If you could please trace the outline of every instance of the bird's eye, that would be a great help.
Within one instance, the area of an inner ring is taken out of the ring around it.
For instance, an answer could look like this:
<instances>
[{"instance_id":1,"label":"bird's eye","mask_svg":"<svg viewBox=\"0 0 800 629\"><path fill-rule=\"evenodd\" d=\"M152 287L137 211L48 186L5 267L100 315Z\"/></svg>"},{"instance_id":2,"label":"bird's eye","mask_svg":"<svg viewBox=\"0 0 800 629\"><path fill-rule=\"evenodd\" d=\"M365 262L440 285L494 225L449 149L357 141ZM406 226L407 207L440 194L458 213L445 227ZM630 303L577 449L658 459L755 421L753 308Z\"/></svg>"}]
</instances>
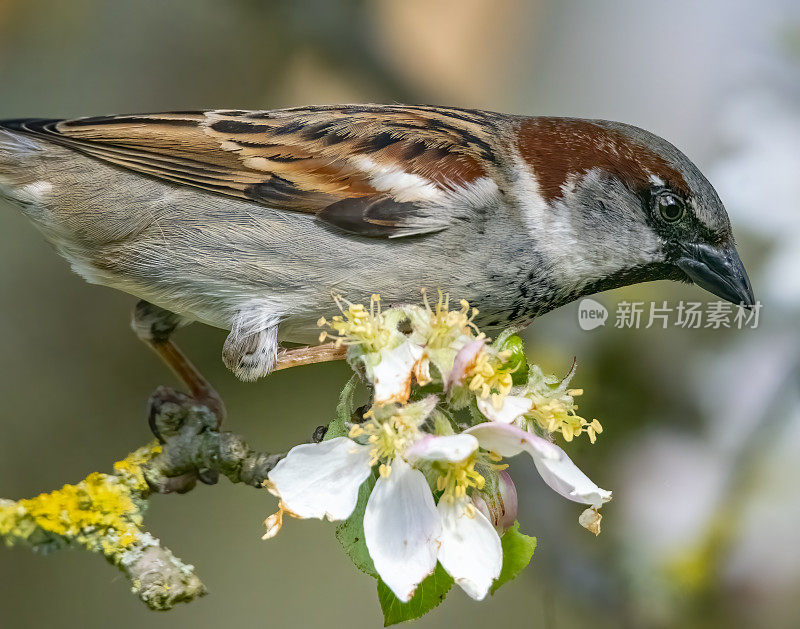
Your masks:
<instances>
[{"instance_id":1,"label":"bird's eye","mask_svg":"<svg viewBox=\"0 0 800 629\"><path fill-rule=\"evenodd\" d=\"M685 210L685 204L679 197L672 193L668 192L662 192L654 197L655 205L662 219L667 222L672 223L678 221L684 216Z\"/></svg>"}]
</instances>

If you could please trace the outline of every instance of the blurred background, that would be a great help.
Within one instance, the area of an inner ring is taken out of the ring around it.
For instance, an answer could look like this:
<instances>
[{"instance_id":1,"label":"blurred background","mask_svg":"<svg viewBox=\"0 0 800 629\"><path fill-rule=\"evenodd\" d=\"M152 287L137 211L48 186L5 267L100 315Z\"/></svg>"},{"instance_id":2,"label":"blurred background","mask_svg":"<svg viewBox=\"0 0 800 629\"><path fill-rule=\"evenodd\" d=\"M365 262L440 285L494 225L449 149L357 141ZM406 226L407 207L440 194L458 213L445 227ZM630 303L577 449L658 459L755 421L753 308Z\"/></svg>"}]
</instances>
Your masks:
<instances>
[{"instance_id":1,"label":"blurred background","mask_svg":"<svg viewBox=\"0 0 800 629\"><path fill-rule=\"evenodd\" d=\"M559 499L521 460L512 471L520 491L522 530L540 539L534 561L520 578L480 605L458 591L417 626L632 627L796 627L800 613L800 495L796 480L800 475L800 210L796 188L800 165L800 7L794 0L605 2L540 0L270 1L0 0L0 117L63 116L220 107L261 109L308 104L370 101L448 104L518 113L605 118L636 124L665 137L685 151L709 177L726 204L762 310L757 329L618 329L613 326L615 305L624 300L709 300L695 287L659 282L597 296L612 313L605 328L580 330L575 303L538 319L526 333L530 359L561 375L578 356L577 386L583 386L582 415L599 418L606 429L594 446L575 441L567 450L599 485L615 490L615 500L604 508L604 533L596 539L577 525L578 506ZM0 549L0 624L4 627L169 628L234 626L375 627L382 623L373 580L357 572L339 550L330 523L292 521L273 542L260 542L263 518L275 509L270 495L225 482L181 496L155 496L146 523L176 554L196 566L211 595L162 615L150 612L129 593L126 582L99 557L77 551L40 557L22 549ZM83 283L12 206L0 204L0 496L18 500L102 470L150 437L143 408L152 389L173 379L128 329L132 297ZM256 384L238 383L219 361L224 332L194 325L180 332L179 341L221 392L229 407L229 428L246 436L256 448L280 451L309 438L316 425L327 422L349 370L340 363L279 372Z\"/></svg>"}]
</instances>

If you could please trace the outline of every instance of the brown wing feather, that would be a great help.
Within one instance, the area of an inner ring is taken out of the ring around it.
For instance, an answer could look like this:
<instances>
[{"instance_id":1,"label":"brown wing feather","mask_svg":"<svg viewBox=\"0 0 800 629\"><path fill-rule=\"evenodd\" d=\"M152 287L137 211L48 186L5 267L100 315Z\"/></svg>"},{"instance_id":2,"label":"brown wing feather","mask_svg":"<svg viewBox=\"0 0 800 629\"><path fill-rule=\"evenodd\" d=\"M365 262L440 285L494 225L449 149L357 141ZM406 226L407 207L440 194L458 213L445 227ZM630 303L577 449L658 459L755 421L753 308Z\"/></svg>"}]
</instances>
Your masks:
<instances>
[{"instance_id":1,"label":"brown wing feather","mask_svg":"<svg viewBox=\"0 0 800 629\"><path fill-rule=\"evenodd\" d=\"M492 146L505 117L495 113L436 107L356 105L263 111L220 110L97 117L43 123L27 129L116 165L159 178L257 202L279 209L317 213L346 199L364 199L364 204L336 206L348 208L348 222L352 225L353 207L381 208L381 226L389 232L392 203L396 204L400 224L409 216L409 203L427 201L432 194L485 177L497 161ZM336 213L331 209L324 216L331 217Z\"/></svg>"}]
</instances>

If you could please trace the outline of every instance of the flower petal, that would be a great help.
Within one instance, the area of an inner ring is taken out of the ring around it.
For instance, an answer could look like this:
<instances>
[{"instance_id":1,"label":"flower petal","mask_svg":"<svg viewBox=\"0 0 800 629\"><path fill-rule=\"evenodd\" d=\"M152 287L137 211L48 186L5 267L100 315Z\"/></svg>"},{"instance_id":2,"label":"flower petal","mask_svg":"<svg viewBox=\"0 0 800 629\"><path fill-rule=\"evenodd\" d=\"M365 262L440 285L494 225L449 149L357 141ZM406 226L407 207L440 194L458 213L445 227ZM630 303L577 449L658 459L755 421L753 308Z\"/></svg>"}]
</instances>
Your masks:
<instances>
[{"instance_id":1,"label":"flower petal","mask_svg":"<svg viewBox=\"0 0 800 629\"><path fill-rule=\"evenodd\" d=\"M571 460L559 447L560 455L558 459L538 457L531 452L537 470L545 482L553 489L565 497L576 502L593 506L597 508L612 499L612 492L602 489L587 477Z\"/></svg>"},{"instance_id":2,"label":"flower petal","mask_svg":"<svg viewBox=\"0 0 800 629\"><path fill-rule=\"evenodd\" d=\"M406 602L411 598L418 584L434 570L441 526L431 491L423 474L401 459L395 459L390 465L391 471L388 477L378 479L368 501L363 520L365 541L376 570L384 582L401 601Z\"/></svg>"},{"instance_id":3,"label":"flower petal","mask_svg":"<svg viewBox=\"0 0 800 629\"><path fill-rule=\"evenodd\" d=\"M465 434L442 436L427 435L418 441L406 451L406 458L410 461L419 459L435 461L460 462L467 458L479 448L479 442L474 436Z\"/></svg>"},{"instance_id":4,"label":"flower petal","mask_svg":"<svg viewBox=\"0 0 800 629\"><path fill-rule=\"evenodd\" d=\"M474 505L494 526L498 533L502 533L512 526L517 519L518 511L518 499L516 487L511 477L505 469L497 472L498 479L497 486L491 491L485 488L480 491L473 492L471 498Z\"/></svg>"},{"instance_id":5,"label":"flower petal","mask_svg":"<svg viewBox=\"0 0 800 629\"><path fill-rule=\"evenodd\" d=\"M579 524L598 537L601 532L601 523L602 517L595 507L589 507L580 514L579 519Z\"/></svg>"},{"instance_id":6,"label":"flower petal","mask_svg":"<svg viewBox=\"0 0 800 629\"><path fill-rule=\"evenodd\" d=\"M502 407L498 410L494 406L492 398L477 398L477 404L478 408L483 415L490 420L507 424L511 423L525 413L532 409L533 403L529 398L522 396L509 395L504 398Z\"/></svg>"},{"instance_id":7,"label":"flower petal","mask_svg":"<svg viewBox=\"0 0 800 629\"><path fill-rule=\"evenodd\" d=\"M447 391L452 387L460 383L464 377L467 371L474 362L478 354L485 344L485 338L481 338L467 343L459 350L454 359L452 368L446 376L444 390Z\"/></svg>"},{"instance_id":8,"label":"flower petal","mask_svg":"<svg viewBox=\"0 0 800 629\"><path fill-rule=\"evenodd\" d=\"M417 360L412 370L413 375L415 379L420 386L423 386L431 382L430 369L430 359L426 352L424 352L421 358Z\"/></svg>"},{"instance_id":9,"label":"flower petal","mask_svg":"<svg viewBox=\"0 0 800 629\"><path fill-rule=\"evenodd\" d=\"M549 486L563 496L573 501L598 507L611 499L611 492L600 488L587 477L569 458L561 448L537 436L520 429L515 426L493 422L487 422L473 427L464 432L474 435L479 440L481 447L506 457L514 455L524 450L529 452L540 475Z\"/></svg>"},{"instance_id":10,"label":"flower petal","mask_svg":"<svg viewBox=\"0 0 800 629\"><path fill-rule=\"evenodd\" d=\"M513 456L521 452L534 450L537 452L536 456L558 458L559 453L563 451L554 444L544 439L512 425L496 422L485 422L468 429L463 433L471 434L477 438L481 447L505 457Z\"/></svg>"},{"instance_id":11,"label":"flower petal","mask_svg":"<svg viewBox=\"0 0 800 629\"><path fill-rule=\"evenodd\" d=\"M417 363L423 356L423 349L418 345L404 340L400 345L392 349L381 349L378 356L379 362L367 369L367 375L370 379L374 387L375 403L383 404L392 402L405 403L410 395L411 381Z\"/></svg>"},{"instance_id":12,"label":"flower petal","mask_svg":"<svg viewBox=\"0 0 800 629\"><path fill-rule=\"evenodd\" d=\"M492 524L482 513L474 509L467 510L469 499L450 501L442 498L437 507L442 523L441 543L438 558L442 565L460 587L473 599L482 600L488 592L494 580L499 576L502 566L502 548L499 536Z\"/></svg>"},{"instance_id":13,"label":"flower petal","mask_svg":"<svg viewBox=\"0 0 800 629\"><path fill-rule=\"evenodd\" d=\"M327 518L331 520L342 520L349 517L356 505L359 487L370 474L370 447L357 444L346 437L338 437L321 443L303 444L292 448L267 476L272 486L272 491L280 497L286 509L299 518Z\"/></svg>"}]
</instances>

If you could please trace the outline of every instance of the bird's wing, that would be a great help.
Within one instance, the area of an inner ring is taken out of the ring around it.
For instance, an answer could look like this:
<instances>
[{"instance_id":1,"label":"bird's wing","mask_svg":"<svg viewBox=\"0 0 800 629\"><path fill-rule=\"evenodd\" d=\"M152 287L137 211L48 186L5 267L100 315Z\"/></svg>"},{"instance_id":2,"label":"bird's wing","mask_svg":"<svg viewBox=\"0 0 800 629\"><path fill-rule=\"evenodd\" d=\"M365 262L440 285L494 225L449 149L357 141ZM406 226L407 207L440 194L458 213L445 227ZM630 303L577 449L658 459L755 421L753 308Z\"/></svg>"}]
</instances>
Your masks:
<instances>
[{"instance_id":1,"label":"bird's wing","mask_svg":"<svg viewBox=\"0 0 800 629\"><path fill-rule=\"evenodd\" d=\"M109 116L57 121L18 121L16 126L115 165L170 181L252 201L277 209L312 213L342 229L363 235L393 237L437 231L447 226L447 217L435 211L437 200L488 175L496 160L492 146L503 118L499 114L450 108L365 105L258 111L217 110L155 114Z\"/></svg>"}]
</instances>

